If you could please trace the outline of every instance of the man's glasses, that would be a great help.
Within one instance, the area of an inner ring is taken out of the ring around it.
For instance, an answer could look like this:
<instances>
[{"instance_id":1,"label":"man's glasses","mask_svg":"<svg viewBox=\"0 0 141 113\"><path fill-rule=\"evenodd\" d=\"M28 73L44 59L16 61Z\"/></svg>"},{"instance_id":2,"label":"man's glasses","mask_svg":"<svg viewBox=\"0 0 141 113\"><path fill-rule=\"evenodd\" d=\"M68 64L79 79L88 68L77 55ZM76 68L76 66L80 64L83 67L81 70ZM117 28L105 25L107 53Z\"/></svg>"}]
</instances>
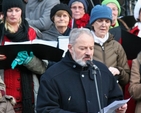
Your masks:
<instances>
[{"instance_id":1,"label":"man's glasses","mask_svg":"<svg viewBox=\"0 0 141 113\"><path fill-rule=\"evenodd\" d=\"M80 10L84 10L84 7L78 6L79 7L74 6L70 8L73 10L78 10L76 9Z\"/></svg>"}]
</instances>

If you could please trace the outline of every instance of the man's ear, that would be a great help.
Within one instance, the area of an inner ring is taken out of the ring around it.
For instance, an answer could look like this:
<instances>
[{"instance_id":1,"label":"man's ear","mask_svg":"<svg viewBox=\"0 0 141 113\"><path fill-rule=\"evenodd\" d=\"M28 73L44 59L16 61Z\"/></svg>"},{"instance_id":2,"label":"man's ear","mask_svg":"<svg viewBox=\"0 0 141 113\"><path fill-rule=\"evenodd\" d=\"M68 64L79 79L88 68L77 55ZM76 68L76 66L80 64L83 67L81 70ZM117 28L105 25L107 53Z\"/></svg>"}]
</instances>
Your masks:
<instances>
[{"instance_id":1,"label":"man's ear","mask_svg":"<svg viewBox=\"0 0 141 113\"><path fill-rule=\"evenodd\" d=\"M71 54L72 52L72 45L70 44L68 44L68 49Z\"/></svg>"}]
</instances>

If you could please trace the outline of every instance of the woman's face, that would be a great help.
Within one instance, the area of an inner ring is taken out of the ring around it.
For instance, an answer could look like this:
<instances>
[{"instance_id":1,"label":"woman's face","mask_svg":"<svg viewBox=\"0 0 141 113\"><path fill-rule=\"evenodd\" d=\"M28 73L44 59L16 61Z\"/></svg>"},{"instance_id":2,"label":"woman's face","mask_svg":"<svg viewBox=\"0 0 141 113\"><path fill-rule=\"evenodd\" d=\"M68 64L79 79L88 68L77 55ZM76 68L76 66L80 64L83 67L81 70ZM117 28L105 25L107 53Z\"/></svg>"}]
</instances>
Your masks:
<instances>
[{"instance_id":1,"label":"woman's face","mask_svg":"<svg viewBox=\"0 0 141 113\"><path fill-rule=\"evenodd\" d=\"M97 37L104 38L107 33L108 33L110 25L111 25L111 21L108 19L97 19L92 25L94 29L95 34Z\"/></svg>"},{"instance_id":2,"label":"woman's face","mask_svg":"<svg viewBox=\"0 0 141 113\"><path fill-rule=\"evenodd\" d=\"M21 19L22 11L21 9L17 7L14 7L7 10L7 15L6 19L8 23L12 25L16 24L20 24L19 23Z\"/></svg>"},{"instance_id":3,"label":"woman's face","mask_svg":"<svg viewBox=\"0 0 141 113\"><path fill-rule=\"evenodd\" d=\"M112 24L115 24L117 20L118 16L118 6L117 8L116 4L112 3L110 3L106 5L112 9Z\"/></svg>"},{"instance_id":4,"label":"woman's face","mask_svg":"<svg viewBox=\"0 0 141 113\"><path fill-rule=\"evenodd\" d=\"M64 11L60 11L56 12L56 13L54 17L54 23L56 27L67 27L69 23L70 19L68 12Z\"/></svg>"},{"instance_id":5,"label":"woman's face","mask_svg":"<svg viewBox=\"0 0 141 113\"><path fill-rule=\"evenodd\" d=\"M80 2L74 2L73 4L72 2L71 8L72 14L72 18L77 19L78 19L82 18L85 13L84 5Z\"/></svg>"}]
</instances>

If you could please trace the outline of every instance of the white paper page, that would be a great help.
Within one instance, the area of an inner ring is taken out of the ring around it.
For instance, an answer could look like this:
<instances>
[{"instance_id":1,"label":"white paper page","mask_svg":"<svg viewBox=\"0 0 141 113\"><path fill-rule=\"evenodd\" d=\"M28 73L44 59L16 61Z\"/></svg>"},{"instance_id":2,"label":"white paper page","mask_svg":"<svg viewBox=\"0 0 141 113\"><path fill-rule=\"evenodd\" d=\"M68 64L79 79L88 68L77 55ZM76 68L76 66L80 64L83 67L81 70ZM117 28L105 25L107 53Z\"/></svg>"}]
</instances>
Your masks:
<instances>
[{"instance_id":1,"label":"white paper page","mask_svg":"<svg viewBox=\"0 0 141 113\"><path fill-rule=\"evenodd\" d=\"M64 52L63 56L64 58L66 51L67 53L68 48L69 38L69 36L60 36L58 37L59 43L59 48L63 50L64 50Z\"/></svg>"},{"instance_id":2,"label":"white paper page","mask_svg":"<svg viewBox=\"0 0 141 113\"><path fill-rule=\"evenodd\" d=\"M104 109L104 113L115 113L115 110L125 104L131 99L129 98L130 99L123 100L119 100L115 101L106 107ZM98 111L98 113L99 113L99 112Z\"/></svg>"},{"instance_id":3,"label":"white paper page","mask_svg":"<svg viewBox=\"0 0 141 113\"><path fill-rule=\"evenodd\" d=\"M24 44L31 44L33 42L29 41L19 42L9 42L5 41L4 45L11 45Z\"/></svg>"},{"instance_id":4,"label":"white paper page","mask_svg":"<svg viewBox=\"0 0 141 113\"><path fill-rule=\"evenodd\" d=\"M36 40L31 41L17 42L5 42L4 46L5 45L14 45L17 44L15 45L20 44L41 44L50 46L55 47L57 47L57 41L49 41L38 39L34 39Z\"/></svg>"},{"instance_id":5,"label":"white paper page","mask_svg":"<svg viewBox=\"0 0 141 113\"><path fill-rule=\"evenodd\" d=\"M57 47L57 41L49 41L38 39L36 39L31 42L34 44L42 44L54 47Z\"/></svg>"}]
</instances>

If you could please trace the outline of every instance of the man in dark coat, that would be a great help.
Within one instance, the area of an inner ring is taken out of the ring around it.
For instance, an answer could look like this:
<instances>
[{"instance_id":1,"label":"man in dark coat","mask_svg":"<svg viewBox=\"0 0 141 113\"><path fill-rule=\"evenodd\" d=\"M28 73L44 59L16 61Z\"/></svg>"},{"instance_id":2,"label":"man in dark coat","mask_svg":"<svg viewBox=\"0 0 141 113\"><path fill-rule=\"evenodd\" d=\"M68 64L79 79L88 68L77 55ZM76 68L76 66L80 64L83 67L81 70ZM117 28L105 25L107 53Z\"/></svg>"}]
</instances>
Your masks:
<instances>
[{"instance_id":1,"label":"man in dark coat","mask_svg":"<svg viewBox=\"0 0 141 113\"><path fill-rule=\"evenodd\" d=\"M113 101L122 99L123 97L122 93L117 84L114 77L105 65L97 61L91 60L93 59L94 47L94 38L90 30L89 30L85 28L76 28L71 31L69 39L68 50L64 58L60 61L52 66L42 75L40 83L40 86L37 99L37 113L96 113L100 112L99 101L102 109L108 105L113 102ZM125 113L125 112L127 108L127 104L126 104L121 107L117 109L116 108L116 113ZM99 95L98 97L96 91L97 87L95 86L98 86L98 91ZM96 84L95 80L97 81L97 85L94 84ZM99 99L96 98L100 98L100 101L97 100ZM86 63L89 61L90 64ZM96 76L96 80L95 78L94 76Z\"/></svg>"}]
</instances>

